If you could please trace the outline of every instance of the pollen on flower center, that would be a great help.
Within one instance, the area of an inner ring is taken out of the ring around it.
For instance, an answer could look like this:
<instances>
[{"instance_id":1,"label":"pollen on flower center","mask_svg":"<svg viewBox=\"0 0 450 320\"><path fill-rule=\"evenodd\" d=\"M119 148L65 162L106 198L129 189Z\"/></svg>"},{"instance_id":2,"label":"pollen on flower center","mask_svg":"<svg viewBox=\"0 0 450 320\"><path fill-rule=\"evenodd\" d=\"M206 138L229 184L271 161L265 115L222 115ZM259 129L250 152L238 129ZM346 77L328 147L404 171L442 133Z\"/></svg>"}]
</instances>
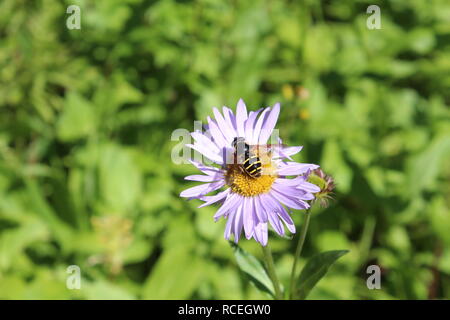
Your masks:
<instances>
[{"instance_id":1,"label":"pollen on flower center","mask_svg":"<svg viewBox=\"0 0 450 320\"><path fill-rule=\"evenodd\" d=\"M273 169L270 165L263 169L263 174L259 177L255 178L251 177L240 169L238 165L233 164L227 166L225 177L227 183L230 187L233 192L241 195L246 197L250 197L265 193L269 191L273 183L276 179L276 175L272 174Z\"/></svg>"}]
</instances>

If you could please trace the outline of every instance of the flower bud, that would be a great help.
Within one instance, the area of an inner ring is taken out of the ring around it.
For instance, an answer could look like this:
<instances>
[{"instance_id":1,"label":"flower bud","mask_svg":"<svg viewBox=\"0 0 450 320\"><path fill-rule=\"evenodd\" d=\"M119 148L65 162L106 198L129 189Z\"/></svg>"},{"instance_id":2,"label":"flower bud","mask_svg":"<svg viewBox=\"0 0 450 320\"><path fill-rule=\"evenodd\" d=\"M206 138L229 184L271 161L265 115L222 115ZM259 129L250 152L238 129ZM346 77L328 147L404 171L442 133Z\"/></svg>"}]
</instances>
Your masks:
<instances>
[{"instance_id":1,"label":"flower bud","mask_svg":"<svg viewBox=\"0 0 450 320\"><path fill-rule=\"evenodd\" d=\"M329 201L332 197L333 191L335 187L334 179L330 176L326 174L320 169L314 169L308 177L308 182L312 183L319 187L320 191L314 194L315 198L314 202L318 202L321 207L325 208L329 206Z\"/></svg>"}]
</instances>

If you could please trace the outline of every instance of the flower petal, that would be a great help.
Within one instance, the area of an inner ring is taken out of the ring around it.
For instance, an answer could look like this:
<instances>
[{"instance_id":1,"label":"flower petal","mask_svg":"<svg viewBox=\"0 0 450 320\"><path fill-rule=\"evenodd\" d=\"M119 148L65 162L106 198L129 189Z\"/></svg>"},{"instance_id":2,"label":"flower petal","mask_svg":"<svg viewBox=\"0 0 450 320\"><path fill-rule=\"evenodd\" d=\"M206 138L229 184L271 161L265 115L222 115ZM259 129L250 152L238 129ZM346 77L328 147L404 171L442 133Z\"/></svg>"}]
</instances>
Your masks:
<instances>
[{"instance_id":1,"label":"flower petal","mask_svg":"<svg viewBox=\"0 0 450 320\"><path fill-rule=\"evenodd\" d=\"M308 204L300 200L296 199L277 191L274 189L272 189L270 194L285 205L291 208L301 210L306 209L310 206Z\"/></svg>"},{"instance_id":2,"label":"flower petal","mask_svg":"<svg viewBox=\"0 0 450 320\"><path fill-rule=\"evenodd\" d=\"M254 223L254 206L253 199L248 197L247 197L245 198L244 199L243 211L244 219L244 227L245 235L247 239L250 239L253 233Z\"/></svg>"},{"instance_id":3,"label":"flower petal","mask_svg":"<svg viewBox=\"0 0 450 320\"><path fill-rule=\"evenodd\" d=\"M230 189L227 189L213 196L205 196L200 199L206 202L202 204L197 208L201 208L207 206L208 206L221 200L228 196Z\"/></svg>"},{"instance_id":4,"label":"flower petal","mask_svg":"<svg viewBox=\"0 0 450 320\"><path fill-rule=\"evenodd\" d=\"M218 154L219 154L220 150L215 143L211 138L206 136L200 132L192 132L191 135L194 139L198 145L202 145L202 146L210 149L213 153Z\"/></svg>"},{"instance_id":5,"label":"flower petal","mask_svg":"<svg viewBox=\"0 0 450 320\"><path fill-rule=\"evenodd\" d=\"M284 207L282 206L280 206L281 208L279 212L278 213L279 216L283 221L290 232L294 234L296 232L296 228L294 223L291 217Z\"/></svg>"},{"instance_id":6,"label":"flower petal","mask_svg":"<svg viewBox=\"0 0 450 320\"><path fill-rule=\"evenodd\" d=\"M227 147L228 145L227 141L222 132L217 125L217 123L209 117L207 119L208 123L208 127L212 137L217 145L220 149Z\"/></svg>"},{"instance_id":7,"label":"flower petal","mask_svg":"<svg viewBox=\"0 0 450 320\"><path fill-rule=\"evenodd\" d=\"M301 189L311 193L316 193L321 191L320 187L319 187L314 184L310 183L306 181L302 181L297 187L299 189Z\"/></svg>"},{"instance_id":8,"label":"flower petal","mask_svg":"<svg viewBox=\"0 0 450 320\"><path fill-rule=\"evenodd\" d=\"M226 225L224 233L224 237L227 241L228 240L230 239L232 227L234 222L235 212L233 212L228 216Z\"/></svg>"},{"instance_id":9,"label":"flower petal","mask_svg":"<svg viewBox=\"0 0 450 320\"><path fill-rule=\"evenodd\" d=\"M213 110L214 116L218 126L227 142L227 144L231 144L231 143L233 139L236 135L236 133L232 127L226 122L224 118L220 112L217 108L213 108Z\"/></svg>"},{"instance_id":10,"label":"flower petal","mask_svg":"<svg viewBox=\"0 0 450 320\"><path fill-rule=\"evenodd\" d=\"M273 201L273 205L277 206L277 210L278 215L284 222L291 233L295 233L295 225L291 217L287 211L281 203L277 201L277 200L274 196L269 193L267 196L269 200Z\"/></svg>"},{"instance_id":11,"label":"flower petal","mask_svg":"<svg viewBox=\"0 0 450 320\"><path fill-rule=\"evenodd\" d=\"M294 199L301 200L313 200L315 196L311 193L296 186L283 185L283 184L278 183L274 183L272 187L274 191L275 190Z\"/></svg>"},{"instance_id":12,"label":"flower petal","mask_svg":"<svg viewBox=\"0 0 450 320\"><path fill-rule=\"evenodd\" d=\"M297 175L303 174L309 170L313 170L319 167L319 166L314 164L310 164L291 162L289 162L278 168L277 173L282 176Z\"/></svg>"},{"instance_id":13,"label":"flower petal","mask_svg":"<svg viewBox=\"0 0 450 320\"><path fill-rule=\"evenodd\" d=\"M276 103L268 116L262 127L259 137L259 144L266 144L277 122L280 111L280 104Z\"/></svg>"},{"instance_id":14,"label":"flower petal","mask_svg":"<svg viewBox=\"0 0 450 320\"><path fill-rule=\"evenodd\" d=\"M268 238L268 234L267 223L260 222L255 226L255 230L254 234L255 236L255 240L262 244L260 245L266 246L267 244Z\"/></svg>"},{"instance_id":15,"label":"flower petal","mask_svg":"<svg viewBox=\"0 0 450 320\"><path fill-rule=\"evenodd\" d=\"M288 157L296 154L302 150L303 148L303 146L288 146L290 147L285 147L282 149L282 153Z\"/></svg>"},{"instance_id":16,"label":"flower petal","mask_svg":"<svg viewBox=\"0 0 450 320\"><path fill-rule=\"evenodd\" d=\"M299 185L304 181L302 176L298 176L294 178L277 178L274 183L275 184L285 186L293 186L295 187Z\"/></svg>"},{"instance_id":17,"label":"flower petal","mask_svg":"<svg viewBox=\"0 0 450 320\"><path fill-rule=\"evenodd\" d=\"M247 119L248 115L247 114L247 109L245 104L243 100L241 98L238 102L236 110L236 118L237 132L238 136L243 137L245 137L245 133L244 124Z\"/></svg>"},{"instance_id":18,"label":"flower petal","mask_svg":"<svg viewBox=\"0 0 450 320\"><path fill-rule=\"evenodd\" d=\"M193 144L195 145L190 144L186 144L186 146L197 151L205 157L214 162L218 164L222 164L224 163L223 158L218 154L213 153L211 150L204 146L200 144Z\"/></svg>"},{"instance_id":19,"label":"flower petal","mask_svg":"<svg viewBox=\"0 0 450 320\"><path fill-rule=\"evenodd\" d=\"M223 179L223 175L221 174L217 174L219 175L191 175L187 176L184 178L185 180L201 182L209 182L216 181L220 179Z\"/></svg>"},{"instance_id":20,"label":"flower petal","mask_svg":"<svg viewBox=\"0 0 450 320\"><path fill-rule=\"evenodd\" d=\"M242 198L237 194L232 194L228 196L223 204L218 210L214 216L214 220L217 221L221 216L225 215L229 212L233 212L237 205L241 204L242 200Z\"/></svg>"},{"instance_id":21,"label":"flower petal","mask_svg":"<svg viewBox=\"0 0 450 320\"><path fill-rule=\"evenodd\" d=\"M262 204L263 202L264 204L264 199L265 195L263 194L262 194L254 197L254 206L256 214L260 222L267 222L268 220L268 218L265 210Z\"/></svg>"},{"instance_id":22,"label":"flower petal","mask_svg":"<svg viewBox=\"0 0 450 320\"><path fill-rule=\"evenodd\" d=\"M237 209L235 214L234 223L234 231L233 229L234 237L234 242L237 243L239 241L243 226L243 204L241 204Z\"/></svg>"},{"instance_id":23,"label":"flower petal","mask_svg":"<svg viewBox=\"0 0 450 320\"><path fill-rule=\"evenodd\" d=\"M281 211L280 210L280 208L283 209L280 203L274 198L269 195L271 194L265 194L264 201L263 199L265 206L265 210L268 217L268 219L272 227L279 235L283 235L285 234L283 225L280 221L277 212Z\"/></svg>"},{"instance_id":24,"label":"flower petal","mask_svg":"<svg viewBox=\"0 0 450 320\"><path fill-rule=\"evenodd\" d=\"M279 158L284 159L286 158L292 161L294 160L291 157L291 156L296 154L301 151L303 147L301 146L294 146L292 147L285 147L281 148L276 152L278 153L274 153L273 157L274 159ZM282 143L280 142L279 142L280 144Z\"/></svg>"},{"instance_id":25,"label":"flower petal","mask_svg":"<svg viewBox=\"0 0 450 320\"><path fill-rule=\"evenodd\" d=\"M267 114L270 110L270 108L265 108L261 113L257 121L253 132L252 139L250 142L250 144L258 144L260 134L262 126L265 120Z\"/></svg>"},{"instance_id":26,"label":"flower petal","mask_svg":"<svg viewBox=\"0 0 450 320\"><path fill-rule=\"evenodd\" d=\"M215 167L210 167L200 163L193 160L187 160L192 164L198 169L204 173L210 175L215 175L219 173L222 173L223 175L223 170Z\"/></svg>"},{"instance_id":27,"label":"flower petal","mask_svg":"<svg viewBox=\"0 0 450 320\"><path fill-rule=\"evenodd\" d=\"M307 201L315 199L315 196L311 193L304 191L298 196L298 199L303 200L309 200Z\"/></svg>"},{"instance_id":28,"label":"flower petal","mask_svg":"<svg viewBox=\"0 0 450 320\"><path fill-rule=\"evenodd\" d=\"M228 125L232 128L234 133L234 137L237 136L237 131L236 118L232 110L229 108L225 106L223 106L222 111L223 109L224 118Z\"/></svg>"},{"instance_id":29,"label":"flower petal","mask_svg":"<svg viewBox=\"0 0 450 320\"><path fill-rule=\"evenodd\" d=\"M248 118L245 123L244 128L245 126L245 135L246 141L251 142L253 141L253 133L256 119L259 113L262 109L261 109L254 112L252 111L250 112Z\"/></svg>"},{"instance_id":30,"label":"flower petal","mask_svg":"<svg viewBox=\"0 0 450 320\"><path fill-rule=\"evenodd\" d=\"M260 223L257 223L254 229L254 233L253 236L256 241L260 243L262 243L262 230L261 228L262 222L258 222Z\"/></svg>"},{"instance_id":31,"label":"flower petal","mask_svg":"<svg viewBox=\"0 0 450 320\"><path fill-rule=\"evenodd\" d=\"M285 233L283 224L281 222L278 217L278 215L275 211L271 213L267 215L268 216L270 224L275 231L281 236L283 236Z\"/></svg>"},{"instance_id":32,"label":"flower petal","mask_svg":"<svg viewBox=\"0 0 450 320\"><path fill-rule=\"evenodd\" d=\"M225 181L221 180L216 182L203 184L189 188L181 192L180 195L182 197L199 197L205 195L210 192L218 189L225 185Z\"/></svg>"}]
</instances>

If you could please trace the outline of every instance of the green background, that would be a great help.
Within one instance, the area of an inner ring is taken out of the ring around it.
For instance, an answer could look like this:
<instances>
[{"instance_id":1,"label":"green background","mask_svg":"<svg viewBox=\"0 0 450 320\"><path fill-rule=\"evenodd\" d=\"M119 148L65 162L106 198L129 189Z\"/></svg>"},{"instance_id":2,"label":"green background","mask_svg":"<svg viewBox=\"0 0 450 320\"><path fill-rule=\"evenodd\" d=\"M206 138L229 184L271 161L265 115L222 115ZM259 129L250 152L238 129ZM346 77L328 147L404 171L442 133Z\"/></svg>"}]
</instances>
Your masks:
<instances>
[{"instance_id":1,"label":"green background","mask_svg":"<svg viewBox=\"0 0 450 320\"><path fill-rule=\"evenodd\" d=\"M193 131L193 122L212 114L211 107L225 105L234 108L239 98L243 98L250 110L280 102L282 106L278 127L285 143L305 146L295 160L318 164L337 181L336 197L329 208L314 210L301 262L322 250L349 249L312 292L309 299L415 299L450 298L450 160L450 1L215 1L211 0L187 1L106 0L94 1L44 1L4 0L0 2L0 299L239 299L268 298L252 286L237 267L230 245L223 238L224 221L213 223L214 207L196 209L200 202L180 199L179 192L195 184L183 180L183 176L197 172L191 165L174 165L169 158L177 141L171 141L172 131L180 127ZM269 234L280 279L287 284L295 242ZM376 263L382 268L381 290L366 289L366 267ZM68 30L66 9L71 3L81 6L81 30ZM381 30L368 30L366 8L373 3L381 7ZM82 277L81 290L66 289L67 266L79 265ZM240 245L260 258L262 253L255 241L241 240ZM293 214L298 228L303 220L301 211Z\"/></svg>"}]
</instances>

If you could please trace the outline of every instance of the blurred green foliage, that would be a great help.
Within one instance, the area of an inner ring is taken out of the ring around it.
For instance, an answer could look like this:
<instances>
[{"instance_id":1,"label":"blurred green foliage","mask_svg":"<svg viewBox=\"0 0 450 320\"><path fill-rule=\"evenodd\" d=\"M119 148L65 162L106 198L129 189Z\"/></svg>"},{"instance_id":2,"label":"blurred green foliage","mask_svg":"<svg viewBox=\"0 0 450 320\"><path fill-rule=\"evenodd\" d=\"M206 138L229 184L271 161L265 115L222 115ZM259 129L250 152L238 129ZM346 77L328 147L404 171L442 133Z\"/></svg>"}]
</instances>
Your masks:
<instances>
[{"instance_id":1,"label":"blurred green foliage","mask_svg":"<svg viewBox=\"0 0 450 320\"><path fill-rule=\"evenodd\" d=\"M192 166L171 163L171 132L177 128L193 129L193 120L204 120L214 106L234 106L241 96L254 109L281 101L280 135L288 144L305 146L297 160L317 163L338 182L335 202L327 209L315 209L301 264L319 251L341 249L350 250L308 296L317 299L418 299L450 297L450 160L450 3L445 0L380 1L382 29L366 29L368 1L248 1L100 0L96 1L2 0L0 10L0 299L136 299L215 299L266 298L240 274L232 250L223 238L224 221L213 223L214 208L196 209L200 202L180 199L177 194L190 185L182 177L196 171ZM269 235L280 279L287 284L295 242ZM366 266L377 263L382 269L382 290L367 290ZM66 9L71 3L81 6L81 30L66 29ZM67 267L73 264L81 267L81 290L66 289ZM261 254L256 242L243 240L240 245L260 258ZM295 222L301 224L302 213L294 212Z\"/></svg>"}]
</instances>

